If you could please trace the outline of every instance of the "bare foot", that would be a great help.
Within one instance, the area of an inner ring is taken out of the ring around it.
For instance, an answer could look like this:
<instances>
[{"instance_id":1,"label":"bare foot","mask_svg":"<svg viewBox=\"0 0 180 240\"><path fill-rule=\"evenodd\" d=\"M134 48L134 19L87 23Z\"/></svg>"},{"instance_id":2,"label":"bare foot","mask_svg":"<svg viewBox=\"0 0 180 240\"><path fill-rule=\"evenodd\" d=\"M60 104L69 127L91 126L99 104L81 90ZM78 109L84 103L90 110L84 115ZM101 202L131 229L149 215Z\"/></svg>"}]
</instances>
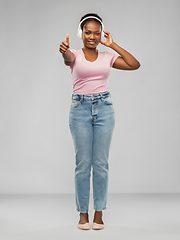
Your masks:
<instances>
[{"instance_id":1,"label":"bare foot","mask_svg":"<svg viewBox=\"0 0 180 240\"><path fill-rule=\"evenodd\" d=\"M102 220L102 211L95 211L94 216L93 222L100 224L104 224Z\"/></svg>"},{"instance_id":2,"label":"bare foot","mask_svg":"<svg viewBox=\"0 0 180 240\"><path fill-rule=\"evenodd\" d=\"M80 218L79 223L82 224L89 222L88 213L80 213Z\"/></svg>"}]
</instances>

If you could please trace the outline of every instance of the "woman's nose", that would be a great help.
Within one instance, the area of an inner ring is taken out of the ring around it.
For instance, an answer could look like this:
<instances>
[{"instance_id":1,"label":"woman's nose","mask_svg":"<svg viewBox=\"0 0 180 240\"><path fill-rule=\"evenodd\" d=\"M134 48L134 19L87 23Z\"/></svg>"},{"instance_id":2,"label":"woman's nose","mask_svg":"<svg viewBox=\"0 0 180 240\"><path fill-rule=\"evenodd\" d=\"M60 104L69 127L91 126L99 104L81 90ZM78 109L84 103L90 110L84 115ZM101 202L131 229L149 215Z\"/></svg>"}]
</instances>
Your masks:
<instances>
[{"instance_id":1,"label":"woman's nose","mask_svg":"<svg viewBox=\"0 0 180 240\"><path fill-rule=\"evenodd\" d=\"M95 39L95 35L93 33L90 35L90 39Z\"/></svg>"}]
</instances>

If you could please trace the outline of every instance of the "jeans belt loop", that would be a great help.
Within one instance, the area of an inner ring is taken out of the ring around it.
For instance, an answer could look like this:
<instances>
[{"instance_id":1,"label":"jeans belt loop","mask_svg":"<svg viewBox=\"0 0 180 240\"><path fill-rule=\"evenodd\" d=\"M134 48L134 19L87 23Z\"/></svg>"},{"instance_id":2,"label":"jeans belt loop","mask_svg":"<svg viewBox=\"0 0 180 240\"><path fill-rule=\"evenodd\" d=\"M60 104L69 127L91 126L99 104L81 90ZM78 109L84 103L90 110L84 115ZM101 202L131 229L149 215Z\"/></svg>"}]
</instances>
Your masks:
<instances>
[{"instance_id":1,"label":"jeans belt loop","mask_svg":"<svg viewBox=\"0 0 180 240\"><path fill-rule=\"evenodd\" d=\"M83 94L81 94L81 102L83 102Z\"/></svg>"},{"instance_id":2,"label":"jeans belt loop","mask_svg":"<svg viewBox=\"0 0 180 240\"><path fill-rule=\"evenodd\" d=\"M100 94L101 98L101 100L103 100L103 96L101 92Z\"/></svg>"}]
</instances>

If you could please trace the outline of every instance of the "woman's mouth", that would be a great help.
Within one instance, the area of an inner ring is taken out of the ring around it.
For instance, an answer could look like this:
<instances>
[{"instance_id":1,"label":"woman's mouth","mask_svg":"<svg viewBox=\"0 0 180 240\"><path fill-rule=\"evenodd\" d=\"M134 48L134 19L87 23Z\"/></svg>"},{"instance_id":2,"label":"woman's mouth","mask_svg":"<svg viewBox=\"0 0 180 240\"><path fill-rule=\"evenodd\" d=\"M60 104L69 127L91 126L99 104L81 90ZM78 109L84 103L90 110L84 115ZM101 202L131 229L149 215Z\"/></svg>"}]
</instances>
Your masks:
<instances>
[{"instance_id":1,"label":"woman's mouth","mask_svg":"<svg viewBox=\"0 0 180 240\"><path fill-rule=\"evenodd\" d=\"M93 45L94 43L95 45L95 41L89 41L89 44Z\"/></svg>"}]
</instances>

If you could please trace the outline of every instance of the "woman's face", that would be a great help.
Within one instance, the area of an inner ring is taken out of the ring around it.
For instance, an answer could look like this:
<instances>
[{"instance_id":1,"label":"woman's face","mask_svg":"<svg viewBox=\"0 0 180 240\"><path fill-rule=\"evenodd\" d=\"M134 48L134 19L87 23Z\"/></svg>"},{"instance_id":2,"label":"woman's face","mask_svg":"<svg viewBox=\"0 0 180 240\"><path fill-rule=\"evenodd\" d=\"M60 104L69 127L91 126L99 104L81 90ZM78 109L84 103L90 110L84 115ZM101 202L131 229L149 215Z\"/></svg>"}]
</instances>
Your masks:
<instances>
[{"instance_id":1,"label":"woman's face","mask_svg":"<svg viewBox=\"0 0 180 240\"><path fill-rule=\"evenodd\" d=\"M83 42L85 47L92 49L96 48L99 43L101 39L101 28L100 24L99 24L95 21L91 21L86 23L83 29L82 38Z\"/></svg>"}]
</instances>

